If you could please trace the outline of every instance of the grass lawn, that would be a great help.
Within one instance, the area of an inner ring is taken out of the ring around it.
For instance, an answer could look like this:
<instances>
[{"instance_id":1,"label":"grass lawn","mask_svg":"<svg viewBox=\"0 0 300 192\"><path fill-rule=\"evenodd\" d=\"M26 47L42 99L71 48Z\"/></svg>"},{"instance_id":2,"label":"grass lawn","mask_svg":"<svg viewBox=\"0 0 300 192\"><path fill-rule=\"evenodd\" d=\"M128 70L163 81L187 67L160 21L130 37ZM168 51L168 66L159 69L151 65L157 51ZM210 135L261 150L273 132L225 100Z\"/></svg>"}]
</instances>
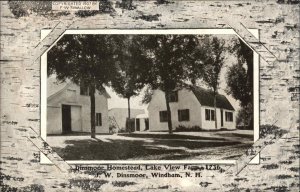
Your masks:
<instances>
[{"instance_id":1,"label":"grass lawn","mask_svg":"<svg viewBox=\"0 0 300 192\"><path fill-rule=\"evenodd\" d=\"M233 133L229 134L228 132L223 135L219 132L213 133L196 133L190 132L169 134L165 133L146 133L142 132L138 133L113 135L97 135L97 139L92 139L88 136L48 136L47 141L60 156L67 160L168 160L197 159L236 159L248 148L253 144L253 136Z\"/></svg>"}]
</instances>

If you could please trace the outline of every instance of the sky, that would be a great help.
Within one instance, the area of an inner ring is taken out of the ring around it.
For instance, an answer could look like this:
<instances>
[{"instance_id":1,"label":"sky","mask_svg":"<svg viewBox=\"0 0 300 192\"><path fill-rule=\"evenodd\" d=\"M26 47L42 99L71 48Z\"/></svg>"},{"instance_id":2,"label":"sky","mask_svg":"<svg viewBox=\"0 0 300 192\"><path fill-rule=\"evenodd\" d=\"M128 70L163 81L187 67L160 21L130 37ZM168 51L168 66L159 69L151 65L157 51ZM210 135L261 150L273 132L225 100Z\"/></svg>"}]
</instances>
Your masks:
<instances>
[{"instance_id":1,"label":"sky","mask_svg":"<svg viewBox=\"0 0 300 192\"><path fill-rule=\"evenodd\" d=\"M117 108L126 108L128 107L128 103L127 99L120 98L110 87L105 87L106 90L111 97L112 98L108 99L108 109ZM142 105L143 91L145 90L142 90L140 95L136 96L131 98L130 101L131 108L138 109L147 109L147 105L143 104Z\"/></svg>"}]
</instances>

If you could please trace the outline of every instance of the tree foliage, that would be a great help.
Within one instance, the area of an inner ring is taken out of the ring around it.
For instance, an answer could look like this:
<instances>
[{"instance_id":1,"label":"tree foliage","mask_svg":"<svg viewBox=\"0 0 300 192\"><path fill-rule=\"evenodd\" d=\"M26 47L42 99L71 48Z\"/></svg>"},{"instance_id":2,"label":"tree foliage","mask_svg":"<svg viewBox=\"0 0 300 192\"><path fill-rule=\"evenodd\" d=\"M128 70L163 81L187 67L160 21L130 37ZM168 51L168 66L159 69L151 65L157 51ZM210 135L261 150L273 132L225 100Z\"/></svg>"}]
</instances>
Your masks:
<instances>
[{"instance_id":1,"label":"tree foliage","mask_svg":"<svg viewBox=\"0 0 300 192\"><path fill-rule=\"evenodd\" d=\"M227 93L232 95L235 99L240 101L242 107L241 111L238 115L239 123L247 126L253 130L253 51L240 39L234 41L231 49L231 53L235 54L237 57L237 63L233 65L229 68L226 76L227 86Z\"/></svg>"},{"instance_id":2,"label":"tree foliage","mask_svg":"<svg viewBox=\"0 0 300 192\"><path fill-rule=\"evenodd\" d=\"M231 53L235 54L237 57L237 63L231 67L230 67L228 71L227 78L226 76L228 86L227 87L227 93L230 94L236 99L240 101L242 106L246 106L248 103L252 103L253 97L253 52L240 38L239 40L235 40L231 49ZM241 92L243 93L238 93Z\"/></svg>"},{"instance_id":3,"label":"tree foliage","mask_svg":"<svg viewBox=\"0 0 300 192\"><path fill-rule=\"evenodd\" d=\"M188 79L195 87L197 80L203 80L203 78L205 71L204 67L206 62L207 62L207 58L208 54L207 54L205 49L207 46L207 44L205 48L204 45L205 45L203 40L208 37L201 35L197 35L195 39L194 40L194 48L188 55L188 59L187 59L185 64L187 72Z\"/></svg>"},{"instance_id":4,"label":"tree foliage","mask_svg":"<svg viewBox=\"0 0 300 192\"><path fill-rule=\"evenodd\" d=\"M237 64L236 64L229 67L226 76L227 82L227 86L229 90L230 91L226 91L231 94L233 98L234 98L240 101L242 106L246 106L248 104L251 97L252 91L252 89L249 83L248 84L247 71L243 65Z\"/></svg>"},{"instance_id":5,"label":"tree foliage","mask_svg":"<svg viewBox=\"0 0 300 192\"><path fill-rule=\"evenodd\" d=\"M112 87L121 97L126 98L130 98L130 97L138 95L140 90L144 87L144 84L140 77L140 73L136 70L140 69L136 67L137 63L142 62L144 58L140 57L142 54L138 47L135 46L132 42L132 38L131 36L127 36L121 35L122 36L118 36L118 42L117 44L119 45L117 53L118 55L118 59L116 60L118 68L118 72L112 81Z\"/></svg>"},{"instance_id":6,"label":"tree foliage","mask_svg":"<svg viewBox=\"0 0 300 192\"><path fill-rule=\"evenodd\" d=\"M174 89L178 86L184 84L188 77L187 70L187 63L190 63L191 58L190 56L196 47L197 37L190 35L152 35L148 36L137 37L142 39L141 46L145 55L151 62L151 64L147 66L145 77L147 82L151 87L155 88L159 88L164 91L169 91Z\"/></svg>"},{"instance_id":7,"label":"tree foliage","mask_svg":"<svg viewBox=\"0 0 300 192\"><path fill-rule=\"evenodd\" d=\"M57 79L64 81L65 79L69 79L73 82L79 85L81 83L88 84L92 84L100 90L104 84L108 84L108 83L112 76L116 74L116 70L114 50L116 49L115 42L112 36L106 35L65 35L48 53L48 74L56 73Z\"/></svg>"},{"instance_id":8,"label":"tree foliage","mask_svg":"<svg viewBox=\"0 0 300 192\"><path fill-rule=\"evenodd\" d=\"M205 50L204 61L204 68L203 79L206 84L213 89L213 91L217 93L219 84L220 74L222 68L224 64L225 41L221 39L216 37L206 36L203 40L201 48Z\"/></svg>"}]
</instances>

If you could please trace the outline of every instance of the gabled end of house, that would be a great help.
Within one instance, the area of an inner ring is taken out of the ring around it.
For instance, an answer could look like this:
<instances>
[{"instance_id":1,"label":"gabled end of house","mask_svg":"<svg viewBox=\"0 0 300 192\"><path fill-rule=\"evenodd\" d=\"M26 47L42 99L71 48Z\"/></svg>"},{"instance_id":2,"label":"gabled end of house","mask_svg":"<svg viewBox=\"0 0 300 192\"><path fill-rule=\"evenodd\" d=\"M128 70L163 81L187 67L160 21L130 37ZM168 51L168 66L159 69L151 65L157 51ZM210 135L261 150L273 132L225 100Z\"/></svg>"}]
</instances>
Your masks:
<instances>
[{"instance_id":1,"label":"gabled end of house","mask_svg":"<svg viewBox=\"0 0 300 192\"><path fill-rule=\"evenodd\" d=\"M91 132L91 103L87 86L79 86L75 84L68 80L61 82L57 81L55 77L49 77L47 80L47 134L68 134L72 132ZM109 133L108 114L108 104L107 99L111 97L106 91L104 87L103 89L95 93L95 119L96 133Z\"/></svg>"}]
</instances>

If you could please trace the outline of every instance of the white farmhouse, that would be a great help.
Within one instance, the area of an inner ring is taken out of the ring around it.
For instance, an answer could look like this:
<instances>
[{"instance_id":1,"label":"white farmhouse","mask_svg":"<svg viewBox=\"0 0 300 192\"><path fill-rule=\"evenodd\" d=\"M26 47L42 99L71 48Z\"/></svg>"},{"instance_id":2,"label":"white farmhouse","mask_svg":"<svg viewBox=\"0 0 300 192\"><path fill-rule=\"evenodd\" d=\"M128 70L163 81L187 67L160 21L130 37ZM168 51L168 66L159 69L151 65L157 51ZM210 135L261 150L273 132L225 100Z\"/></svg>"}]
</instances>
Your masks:
<instances>
[{"instance_id":1,"label":"white farmhouse","mask_svg":"<svg viewBox=\"0 0 300 192\"><path fill-rule=\"evenodd\" d=\"M90 98L88 94L89 93L87 87L82 87L70 82L60 83L56 82L56 78L50 77L47 81L47 134L64 134L72 132L91 132L90 113L91 110L90 105ZM96 91L95 97L96 127L96 133L109 133L108 108L107 99L111 97L107 93L104 89L102 94L102 92Z\"/></svg>"},{"instance_id":2,"label":"white farmhouse","mask_svg":"<svg viewBox=\"0 0 300 192\"><path fill-rule=\"evenodd\" d=\"M203 129L215 129L215 124L214 101L213 92L196 86L191 86L177 91L173 91L170 96L170 105L172 124L173 130L177 127L181 125L188 128L190 127L197 126ZM153 94L152 98L148 106L149 119L149 123L150 131L168 131L168 126L167 119L168 121L166 105L165 94L160 90L155 90ZM224 128L231 129L235 129L236 125L235 110L231 104L225 96L218 94L217 97L217 129Z\"/></svg>"}]
</instances>

